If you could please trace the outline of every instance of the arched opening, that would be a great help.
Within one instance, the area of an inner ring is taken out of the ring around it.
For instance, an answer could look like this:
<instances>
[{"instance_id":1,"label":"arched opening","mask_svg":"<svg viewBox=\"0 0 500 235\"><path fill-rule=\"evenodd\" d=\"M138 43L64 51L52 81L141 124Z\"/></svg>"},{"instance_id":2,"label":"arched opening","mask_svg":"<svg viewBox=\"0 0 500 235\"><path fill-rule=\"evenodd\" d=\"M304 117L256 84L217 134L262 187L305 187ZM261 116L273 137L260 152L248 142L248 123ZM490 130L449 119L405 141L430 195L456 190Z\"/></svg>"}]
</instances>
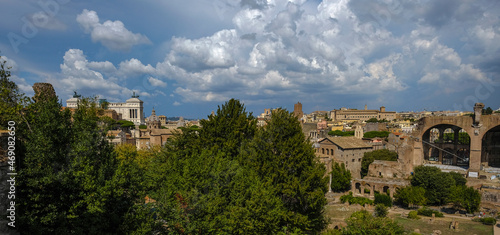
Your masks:
<instances>
[{"instance_id":1,"label":"arched opening","mask_svg":"<svg viewBox=\"0 0 500 235\"><path fill-rule=\"evenodd\" d=\"M447 165L455 165L454 162L454 156L453 149L449 148L445 148L443 152L442 164Z\"/></svg>"},{"instance_id":2,"label":"arched opening","mask_svg":"<svg viewBox=\"0 0 500 235\"><path fill-rule=\"evenodd\" d=\"M329 149L326 149L326 155L330 155L330 153Z\"/></svg>"},{"instance_id":3,"label":"arched opening","mask_svg":"<svg viewBox=\"0 0 500 235\"><path fill-rule=\"evenodd\" d=\"M370 194L373 189L372 188L370 185L371 184L366 184L364 190L363 194Z\"/></svg>"},{"instance_id":4,"label":"arched opening","mask_svg":"<svg viewBox=\"0 0 500 235\"><path fill-rule=\"evenodd\" d=\"M435 162L439 161L439 150L437 148L433 147L429 150L430 155L428 159L430 160L428 161L435 161Z\"/></svg>"},{"instance_id":5,"label":"arched opening","mask_svg":"<svg viewBox=\"0 0 500 235\"><path fill-rule=\"evenodd\" d=\"M335 230L340 230L339 226L335 226L334 229Z\"/></svg>"},{"instance_id":6,"label":"arched opening","mask_svg":"<svg viewBox=\"0 0 500 235\"><path fill-rule=\"evenodd\" d=\"M449 124L439 124L428 129L422 136L424 160L430 162L447 165L458 165L468 167L469 163L470 149L470 137L466 131L461 128L461 127Z\"/></svg>"},{"instance_id":7,"label":"arched opening","mask_svg":"<svg viewBox=\"0 0 500 235\"><path fill-rule=\"evenodd\" d=\"M489 167L500 167L500 125L488 130L483 137L482 142L482 157L481 155L482 162L487 162Z\"/></svg>"},{"instance_id":8,"label":"arched opening","mask_svg":"<svg viewBox=\"0 0 500 235\"><path fill-rule=\"evenodd\" d=\"M325 154L325 150L326 149L322 148L322 154Z\"/></svg>"},{"instance_id":9,"label":"arched opening","mask_svg":"<svg viewBox=\"0 0 500 235\"><path fill-rule=\"evenodd\" d=\"M355 186L355 193L360 194L361 194L361 184L360 183L356 183Z\"/></svg>"},{"instance_id":10,"label":"arched opening","mask_svg":"<svg viewBox=\"0 0 500 235\"><path fill-rule=\"evenodd\" d=\"M387 193L386 194L389 192L389 186L384 186L383 189L383 193Z\"/></svg>"}]
</instances>

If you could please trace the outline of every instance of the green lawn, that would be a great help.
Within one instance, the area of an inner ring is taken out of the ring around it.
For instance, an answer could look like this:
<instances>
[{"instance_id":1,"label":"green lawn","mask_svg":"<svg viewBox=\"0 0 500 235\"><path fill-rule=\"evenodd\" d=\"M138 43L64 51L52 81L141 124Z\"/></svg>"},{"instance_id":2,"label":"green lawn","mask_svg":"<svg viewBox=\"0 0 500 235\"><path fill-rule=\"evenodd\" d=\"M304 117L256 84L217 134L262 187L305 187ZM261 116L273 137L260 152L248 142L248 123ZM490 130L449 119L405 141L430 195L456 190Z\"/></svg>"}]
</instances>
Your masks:
<instances>
[{"instance_id":1,"label":"green lawn","mask_svg":"<svg viewBox=\"0 0 500 235\"><path fill-rule=\"evenodd\" d=\"M405 228L408 234L409 234L418 228L421 234L432 234L434 230L440 230L443 235L474 235L472 234L481 235L493 235L493 226L488 226L478 222L474 222L467 219L455 219L459 224L459 230L450 230L449 228L450 224L453 219L449 217L441 218L436 218L432 224L429 223L430 217L420 216L420 220L414 220L400 217L400 213L392 213L388 215ZM325 207L325 211L328 218L330 218L332 222L342 220L349 217L354 212L362 209L361 206L352 205L348 207L340 204L330 205Z\"/></svg>"},{"instance_id":2,"label":"green lawn","mask_svg":"<svg viewBox=\"0 0 500 235\"><path fill-rule=\"evenodd\" d=\"M455 231L449 229L450 224L452 220L451 218L436 218L433 224L429 223L430 217L421 216L421 219L415 220L404 218L394 215L394 220L404 227L407 232L413 232L416 228L420 229L420 234L431 234L435 230L440 230L443 235L451 234L455 235L458 234L471 235L475 234L480 235L493 235L493 226L488 226L478 222L474 222L469 220L456 219L459 224L459 229Z\"/></svg>"}]
</instances>

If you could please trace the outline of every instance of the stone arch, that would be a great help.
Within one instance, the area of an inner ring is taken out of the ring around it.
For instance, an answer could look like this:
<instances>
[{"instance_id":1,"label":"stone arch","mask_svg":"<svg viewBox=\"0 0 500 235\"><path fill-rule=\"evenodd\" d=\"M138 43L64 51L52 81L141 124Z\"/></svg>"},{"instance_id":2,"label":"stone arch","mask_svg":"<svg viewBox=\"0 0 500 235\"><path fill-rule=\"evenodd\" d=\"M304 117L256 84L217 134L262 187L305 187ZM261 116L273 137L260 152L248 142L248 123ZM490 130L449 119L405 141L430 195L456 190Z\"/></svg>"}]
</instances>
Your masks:
<instances>
[{"instance_id":1,"label":"stone arch","mask_svg":"<svg viewBox=\"0 0 500 235\"><path fill-rule=\"evenodd\" d=\"M389 191L390 189L390 187L388 186L384 186L382 191L383 193L387 193L391 191Z\"/></svg>"},{"instance_id":2,"label":"stone arch","mask_svg":"<svg viewBox=\"0 0 500 235\"><path fill-rule=\"evenodd\" d=\"M500 125L491 128L487 131L484 134L482 138L482 151L481 161L483 162L487 162L488 166L495 167L500 167Z\"/></svg>"},{"instance_id":3,"label":"stone arch","mask_svg":"<svg viewBox=\"0 0 500 235\"><path fill-rule=\"evenodd\" d=\"M464 129L460 126L455 124L439 123L427 128L421 135L423 147L422 149L424 158L424 161L433 161L448 165L457 165L468 166L469 162L470 145L470 136L466 129ZM459 155L459 150L461 150Z\"/></svg>"},{"instance_id":4,"label":"stone arch","mask_svg":"<svg viewBox=\"0 0 500 235\"><path fill-rule=\"evenodd\" d=\"M372 194L374 189L373 188L370 184L366 183L365 182L365 187L364 188L365 190L369 190L369 193L367 194ZM365 194L365 193L363 190L363 194Z\"/></svg>"},{"instance_id":5,"label":"stone arch","mask_svg":"<svg viewBox=\"0 0 500 235\"><path fill-rule=\"evenodd\" d=\"M361 192L361 183L357 182L356 184L355 182L355 188L354 189L355 193L359 194L363 194Z\"/></svg>"}]
</instances>

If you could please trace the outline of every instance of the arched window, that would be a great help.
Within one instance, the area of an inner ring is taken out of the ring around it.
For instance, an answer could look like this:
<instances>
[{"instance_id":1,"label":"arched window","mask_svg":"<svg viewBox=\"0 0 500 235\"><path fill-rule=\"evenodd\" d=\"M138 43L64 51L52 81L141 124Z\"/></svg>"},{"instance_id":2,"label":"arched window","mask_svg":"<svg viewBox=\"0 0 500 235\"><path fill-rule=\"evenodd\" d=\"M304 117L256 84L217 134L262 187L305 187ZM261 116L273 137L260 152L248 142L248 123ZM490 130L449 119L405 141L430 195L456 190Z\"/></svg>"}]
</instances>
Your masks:
<instances>
[{"instance_id":1,"label":"arched window","mask_svg":"<svg viewBox=\"0 0 500 235\"><path fill-rule=\"evenodd\" d=\"M326 155L331 155L329 153L329 149L326 149Z\"/></svg>"},{"instance_id":2,"label":"arched window","mask_svg":"<svg viewBox=\"0 0 500 235\"><path fill-rule=\"evenodd\" d=\"M325 150L326 149L322 148L322 154L325 154Z\"/></svg>"}]
</instances>

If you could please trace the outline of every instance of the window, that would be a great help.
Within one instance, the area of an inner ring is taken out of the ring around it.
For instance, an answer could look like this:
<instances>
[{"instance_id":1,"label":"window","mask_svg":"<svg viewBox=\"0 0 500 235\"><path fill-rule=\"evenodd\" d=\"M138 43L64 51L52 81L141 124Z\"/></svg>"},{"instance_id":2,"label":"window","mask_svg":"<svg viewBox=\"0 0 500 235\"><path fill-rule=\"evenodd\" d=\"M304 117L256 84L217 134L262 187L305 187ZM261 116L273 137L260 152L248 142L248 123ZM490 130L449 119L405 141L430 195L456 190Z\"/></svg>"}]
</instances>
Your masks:
<instances>
[{"instance_id":1,"label":"window","mask_svg":"<svg viewBox=\"0 0 500 235\"><path fill-rule=\"evenodd\" d=\"M356 159L352 159L352 162L356 161L354 160Z\"/></svg>"},{"instance_id":2,"label":"window","mask_svg":"<svg viewBox=\"0 0 500 235\"><path fill-rule=\"evenodd\" d=\"M329 149L326 149L326 155L331 155L329 153Z\"/></svg>"},{"instance_id":3,"label":"window","mask_svg":"<svg viewBox=\"0 0 500 235\"><path fill-rule=\"evenodd\" d=\"M325 150L326 149L322 148L322 154L325 154Z\"/></svg>"}]
</instances>

